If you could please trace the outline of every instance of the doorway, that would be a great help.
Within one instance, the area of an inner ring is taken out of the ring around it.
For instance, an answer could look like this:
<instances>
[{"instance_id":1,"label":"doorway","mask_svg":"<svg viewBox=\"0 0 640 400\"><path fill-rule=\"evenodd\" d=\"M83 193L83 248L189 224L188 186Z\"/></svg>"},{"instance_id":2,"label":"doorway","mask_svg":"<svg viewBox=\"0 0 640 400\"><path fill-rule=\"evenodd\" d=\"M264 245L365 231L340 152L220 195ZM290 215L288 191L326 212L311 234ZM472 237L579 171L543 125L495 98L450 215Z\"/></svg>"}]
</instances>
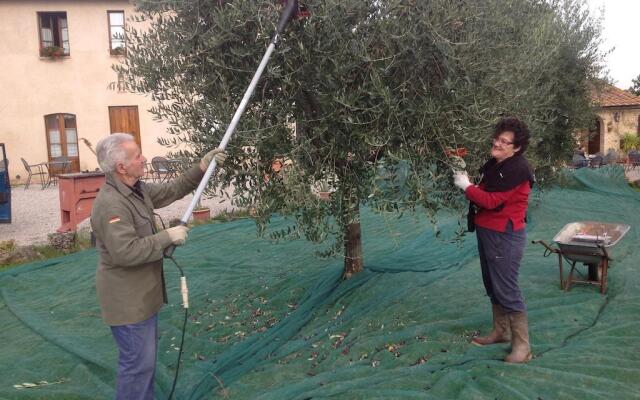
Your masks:
<instances>
[{"instance_id":1,"label":"doorway","mask_svg":"<svg viewBox=\"0 0 640 400\"><path fill-rule=\"evenodd\" d=\"M589 154L593 154L601 152L601 148L600 144L601 140L601 130L602 122L600 118L596 118L592 127L589 132L589 137L588 146L587 150Z\"/></svg>"},{"instance_id":2,"label":"doorway","mask_svg":"<svg viewBox=\"0 0 640 400\"><path fill-rule=\"evenodd\" d=\"M45 125L48 156L48 164L50 177L61 173L74 172L79 172L79 160L78 137L76 119L75 114L62 113L45 115Z\"/></svg>"},{"instance_id":3,"label":"doorway","mask_svg":"<svg viewBox=\"0 0 640 400\"><path fill-rule=\"evenodd\" d=\"M110 133L127 133L133 136L137 144L141 147L140 128L138 110L138 106L109 106Z\"/></svg>"}]
</instances>

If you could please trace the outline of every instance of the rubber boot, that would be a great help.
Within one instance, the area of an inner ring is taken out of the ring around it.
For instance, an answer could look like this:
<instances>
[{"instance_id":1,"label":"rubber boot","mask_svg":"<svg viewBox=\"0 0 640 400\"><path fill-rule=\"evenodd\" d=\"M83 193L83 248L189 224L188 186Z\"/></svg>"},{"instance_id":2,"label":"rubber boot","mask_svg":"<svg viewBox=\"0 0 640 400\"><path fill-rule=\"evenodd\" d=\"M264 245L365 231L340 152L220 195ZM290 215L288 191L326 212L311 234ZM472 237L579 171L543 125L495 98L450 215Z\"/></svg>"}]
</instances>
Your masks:
<instances>
[{"instance_id":1,"label":"rubber boot","mask_svg":"<svg viewBox=\"0 0 640 400\"><path fill-rule=\"evenodd\" d=\"M471 340L473 344L480 346L502 343L508 343L511 339L511 332L509 322L506 314L500 305L492 304L493 320L493 330L486 336L477 337Z\"/></svg>"},{"instance_id":2,"label":"rubber boot","mask_svg":"<svg viewBox=\"0 0 640 400\"><path fill-rule=\"evenodd\" d=\"M508 363L526 363L532 359L532 357L529 340L527 316L525 312L509 313L508 318L510 324L512 337L511 339L512 347L511 353L503 360Z\"/></svg>"}]
</instances>

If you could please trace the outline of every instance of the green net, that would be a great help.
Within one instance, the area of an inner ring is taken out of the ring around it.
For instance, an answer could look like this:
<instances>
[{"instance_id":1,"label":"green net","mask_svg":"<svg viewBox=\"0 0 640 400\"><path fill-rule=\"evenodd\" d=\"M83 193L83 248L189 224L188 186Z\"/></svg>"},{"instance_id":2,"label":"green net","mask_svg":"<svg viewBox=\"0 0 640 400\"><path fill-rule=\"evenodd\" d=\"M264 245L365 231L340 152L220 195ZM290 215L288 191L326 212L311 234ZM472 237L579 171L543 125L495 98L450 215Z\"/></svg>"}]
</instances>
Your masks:
<instances>
[{"instance_id":1,"label":"green net","mask_svg":"<svg viewBox=\"0 0 640 400\"><path fill-rule=\"evenodd\" d=\"M640 398L638 341L640 301L640 279L636 269L640 194L627 186L622 168L580 169L569 174L571 182L563 189L555 188L531 199L528 238L550 241L567 222L587 220L631 224L631 231L614 247L607 295L601 295L595 286L574 285L569 293L559 290L557 257L544 258L541 245L527 245L519 282L526 297L534 358L528 365L510 365L502 362L509 345L475 347L468 340L478 330L487 331L490 324L490 303L483 290L474 234L457 243L449 240L458 225L457 218L441 216L441 238L435 238L433 229L421 215L381 215L364 210L362 221L366 270L347 281L341 281L342 260L315 258L315 246L302 240L275 244L257 238L252 220L196 227L186 245L175 252L189 280L191 307L176 399L228 398L233 399L409 399L414 398L543 399ZM0 273L1 356L0 397L12 399L108 399L113 397L118 352L108 329L101 321L95 295L96 251L85 251L65 257L27 265ZM161 311L156 396L166 399L172 383L183 317L179 292L179 277L173 266L165 264L170 303ZM32 382L36 387L17 389L13 385ZM286 221L276 221L274 228L286 226Z\"/></svg>"}]
</instances>

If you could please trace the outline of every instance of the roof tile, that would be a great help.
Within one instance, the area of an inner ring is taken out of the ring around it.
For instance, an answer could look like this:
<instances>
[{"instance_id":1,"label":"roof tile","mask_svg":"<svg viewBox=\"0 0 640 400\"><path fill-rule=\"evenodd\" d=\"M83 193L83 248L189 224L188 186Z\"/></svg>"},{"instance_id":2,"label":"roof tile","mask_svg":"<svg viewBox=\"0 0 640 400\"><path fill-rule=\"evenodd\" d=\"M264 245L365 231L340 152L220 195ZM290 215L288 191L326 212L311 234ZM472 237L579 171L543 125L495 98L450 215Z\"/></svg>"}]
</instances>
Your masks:
<instances>
[{"instance_id":1,"label":"roof tile","mask_svg":"<svg viewBox=\"0 0 640 400\"><path fill-rule=\"evenodd\" d=\"M601 93L594 93L594 101L599 104L600 107L608 107L631 106L640 106L640 96L637 96L627 91L623 90L611 85L605 85Z\"/></svg>"}]
</instances>

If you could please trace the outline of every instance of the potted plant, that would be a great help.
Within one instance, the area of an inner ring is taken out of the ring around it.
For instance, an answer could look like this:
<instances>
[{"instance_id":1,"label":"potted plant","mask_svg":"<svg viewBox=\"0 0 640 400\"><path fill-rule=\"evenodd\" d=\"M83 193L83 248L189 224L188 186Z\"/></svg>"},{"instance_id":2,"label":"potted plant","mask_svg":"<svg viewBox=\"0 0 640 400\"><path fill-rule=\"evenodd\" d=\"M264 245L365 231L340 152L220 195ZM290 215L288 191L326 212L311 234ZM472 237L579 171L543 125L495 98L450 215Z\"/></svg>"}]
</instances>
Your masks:
<instances>
[{"instance_id":1,"label":"potted plant","mask_svg":"<svg viewBox=\"0 0 640 400\"><path fill-rule=\"evenodd\" d=\"M42 48L41 52L42 56L46 56L52 58L59 58L63 56L65 52L63 48L56 46L49 46Z\"/></svg>"},{"instance_id":2,"label":"potted plant","mask_svg":"<svg viewBox=\"0 0 640 400\"><path fill-rule=\"evenodd\" d=\"M326 179L322 179L324 180L319 181L317 187L317 192L320 199L325 200L329 200L331 195L331 193L328 181Z\"/></svg>"},{"instance_id":3,"label":"potted plant","mask_svg":"<svg viewBox=\"0 0 640 400\"><path fill-rule=\"evenodd\" d=\"M329 200L332 193L336 190L335 187L336 178L335 175L329 175L320 180L316 181L315 186L316 192L318 196L321 200Z\"/></svg>"},{"instance_id":4,"label":"potted plant","mask_svg":"<svg viewBox=\"0 0 640 400\"><path fill-rule=\"evenodd\" d=\"M201 221L199 222L207 221L211 219L211 211L209 207L206 207L202 205L201 199L198 199L198 201L195 208L192 213L194 221Z\"/></svg>"},{"instance_id":5,"label":"potted plant","mask_svg":"<svg viewBox=\"0 0 640 400\"><path fill-rule=\"evenodd\" d=\"M621 137L620 144L620 149L624 152L625 156L625 162L628 162L628 153L632 151L637 150L640 146L640 138L638 135L631 133L626 133Z\"/></svg>"},{"instance_id":6,"label":"potted plant","mask_svg":"<svg viewBox=\"0 0 640 400\"><path fill-rule=\"evenodd\" d=\"M625 133L622 137L621 139L620 146L623 151L628 152L632 150L637 150L640 145L640 138L638 135L631 133Z\"/></svg>"},{"instance_id":7,"label":"potted plant","mask_svg":"<svg viewBox=\"0 0 640 400\"><path fill-rule=\"evenodd\" d=\"M122 56L126 54L126 50L124 46L119 46L112 49L111 50L111 55Z\"/></svg>"}]
</instances>

